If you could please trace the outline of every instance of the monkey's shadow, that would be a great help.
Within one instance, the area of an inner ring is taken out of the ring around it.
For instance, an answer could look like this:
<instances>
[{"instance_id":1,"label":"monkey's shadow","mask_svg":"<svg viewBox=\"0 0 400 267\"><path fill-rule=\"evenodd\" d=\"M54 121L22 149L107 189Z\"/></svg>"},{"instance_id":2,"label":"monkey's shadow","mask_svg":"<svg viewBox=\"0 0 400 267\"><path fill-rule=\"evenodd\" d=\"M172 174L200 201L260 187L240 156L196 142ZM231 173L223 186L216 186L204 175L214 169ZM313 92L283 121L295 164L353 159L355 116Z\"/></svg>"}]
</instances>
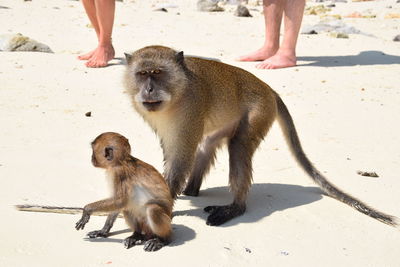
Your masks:
<instances>
[{"instance_id":1,"label":"monkey's shadow","mask_svg":"<svg viewBox=\"0 0 400 267\"><path fill-rule=\"evenodd\" d=\"M321 199L323 192L317 187L305 187L296 185L280 184L265 183L263 184L253 184L248 196L246 212L243 215L233 219L222 225L222 227L227 227L242 223L251 223L256 222L265 217L270 215L275 212L308 204ZM203 211L204 207L212 205L223 205L230 204L233 199L228 187L218 187L216 188L210 188L205 190L201 190L198 197L181 196L178 201L189 200L195 206L200 208L195 209L175 211L173 216L196 216L206 220L209 214Z\"/></svg>"},{"instance_id":2,"label":"monkey's shadow","mask_svg":"<svg viewBox=\"0 0 400 267\"><path fill-rule=\"evenodd\" d=\"M172 247L181 245L188 241L194 239L196 235L194 230L186 226L185 226L178 224L172 224L173 233L172 240L172 241L168 246ZM99 243L104 242L123 243L124 239L132 235L132 231L129 229L125 229L123 230L113 231L109 233L109 237L105 238L94 238L96 239L85 237L84 239L85 241L96 242L96 243L101 242ZM112 236L120 235L121 234L128 234L122 238L112 238Z\"/></svg>"}]
</instances>

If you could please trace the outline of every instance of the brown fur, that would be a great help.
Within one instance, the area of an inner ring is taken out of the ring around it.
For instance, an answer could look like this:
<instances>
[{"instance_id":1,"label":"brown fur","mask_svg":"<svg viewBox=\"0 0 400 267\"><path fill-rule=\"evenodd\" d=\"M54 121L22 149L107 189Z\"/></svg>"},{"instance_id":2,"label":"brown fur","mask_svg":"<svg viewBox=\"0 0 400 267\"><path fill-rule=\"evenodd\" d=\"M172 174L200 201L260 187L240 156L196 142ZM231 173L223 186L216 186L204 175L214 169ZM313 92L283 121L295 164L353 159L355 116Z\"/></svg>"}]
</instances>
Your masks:
<instances>
[{"instance_id":1,"label":"brown fur","mask_svg":"<svg viewBox=\"0 0 400 267\"><path fill-rule=\"evenodd\" d=\"M127 223L135 234L125 240L125 246L128 248L142 241L146 241L145 249L153 251L159 249L163 245L169 243L171 236L171 223L173 200L170 195L168 187L160 173L152 166L130 155L131 149L128 140L120 134L110 132L99 135L92 143L93 154L92 157L92 162L94 166L106 169L107 174L112 181L113 187L113 195L111 198L102 200L86 205L83 210L82 218L76 225L77 230L82 229L87 222L91 214L97 212L109 212L110 214L103 231L96 231L89 233L89 237L93 237L106 236L119 212L122 212Z\"/></svg>"},{"instance_id":2,"label":"brown fur","mask_svg":"<svg viewBox=\"0 0 400 267\"><path fill-rule=\"evenodd\" d=\"M224 144L228 144L230 170L229 175L229 184L234 197L233 203L225 206L215 206L205 207L206 211L211 213L207 220L208 225L219 225L245 212L246 200L252 179L252 158L255 151L275 120L279 122L292 152L301 166L326 193L368 215L391 225L397 225L396 218L374 210L358 200L346 194L332 184L318 172L304 154L291 117L279 95L266 84L250 73L239 68L215 61L192 57L184 57L182 53L167 47L151 46L140 49L132 54L126 54L128 64L125 75L125 85L132 98L134 108L150 125L160 138L164 154L165 166L164 174L174 198L181 192L187 179L184 195L197 196L204 176L213 164L215 159L215 151Z\"/></svg>"}]
</instances>

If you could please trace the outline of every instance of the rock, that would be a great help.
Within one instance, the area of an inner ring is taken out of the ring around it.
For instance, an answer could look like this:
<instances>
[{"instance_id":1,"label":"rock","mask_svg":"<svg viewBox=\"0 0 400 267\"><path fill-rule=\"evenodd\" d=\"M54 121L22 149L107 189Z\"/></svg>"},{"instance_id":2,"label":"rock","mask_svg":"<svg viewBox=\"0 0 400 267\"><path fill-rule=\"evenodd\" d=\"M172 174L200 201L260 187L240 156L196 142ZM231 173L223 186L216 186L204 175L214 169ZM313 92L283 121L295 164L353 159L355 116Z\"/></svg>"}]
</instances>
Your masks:
<instances>
[{"instance_id":1,"label":"rock","mask_svg":"<svg viewBox=\"0 0 400 267\"><path fill-rule=\"evenodd\" d=\"M238 5L243 1L239 0L227 0L227 2L226 0L227 4L232 5Z\"/></svg>"},{"instance_id":2,"label":"rock","mask_svg":"<svg viewBox=\"0 0 400 267\"><path fill-rule=\"evenodd\" d=\"M169 11L165 8L155 8L157 9L153 9L153 11L159 11L163 12L167 12Z\"/></svg>"},{"instance_id":3,"label":"rock","mask_svg":"<svg viewBox=\"0 0 400 267\"><path fill-rule=\"evenodd\" d=\"M336 38L342 38L347 39L349 38L348 34L339 32L331 32L330 35L331 37Z\"/></svg>"},{"instance_id":4,"label":"rock","mask_svg":"<svg viewBox=\"0 0 400 267\"><path fill-rule=\"evenodd\" d=\"M252 16L247 8L248 7L246 7L242 5L238 5L236 10L234 14L235 16L242 17L252 17Z\"/></svg>"},{"instance_id":5,"label":"rock","mask_svg":"<svg viewBox=\"0 0 400 267\"><path fill-rule=\"evenodd\" d=\"M46 45L42 43L40 43L26 36L21 35L23 34L17 33L19 34L4 34L0 35L0 51L23 51L40 52L53 53L53 51Z\"/></svg>"},{"instance_id":6,"label":"rock","mask_svg":"<svg viewBox=\"0 0 400 267\"><path fill-rule=\"evenodd\" d=\"M326 7L323 5L318 5L314 6L306 7L304 14L307 15L318 15L323 14L331 10L331 9Z\"/></svg>"},{"instance_id":7,"label":"rock","mask_svg":"<svg viewBox=\"0 0 400 267\"><path fill-rule=\"evenodd\" d=\"M394 41L400 42L400 34L396 36L395 36L393 40Z\"/></svg>"},{"instance_id":8,"label":"rock","mask_svg":"<svg viewBox=\"0 0 400 267\"><path fill-rule=\"evenodd\" d=\"M371 177L375 177L375 178L379 177L377 173L375 172L369 172L361 171L357 171L357 175L358 174L362 176Z\"/></svg>"},{"instance_id":9,"label":"rock","mask_svg":"<svg viewBox=\"0 0 400 267\"><path fill-rule=\"evenodd\" d=\"M197 7L198 11L207 12L220 12L225 10L217 4L219 3L211 0L199 0L197 3Z\"/></svg>"},{"instance_id":10,"label":"rock","mask_svg":"<svg viewBox=\"0 0 400 267\"><path fill-rule=\"evenodd\" d=\"M307 26L307 25L303 27L301 33L304 34L318 34L324 32L333 32L345 34L363 34L361 31L351 26L348 26L341 21L339 20L332 20L334 21L330 21L320 22L316 24L311 26ZM369 34L365 34L363 35L367 35Z\"/></svg>"}]
</instances>

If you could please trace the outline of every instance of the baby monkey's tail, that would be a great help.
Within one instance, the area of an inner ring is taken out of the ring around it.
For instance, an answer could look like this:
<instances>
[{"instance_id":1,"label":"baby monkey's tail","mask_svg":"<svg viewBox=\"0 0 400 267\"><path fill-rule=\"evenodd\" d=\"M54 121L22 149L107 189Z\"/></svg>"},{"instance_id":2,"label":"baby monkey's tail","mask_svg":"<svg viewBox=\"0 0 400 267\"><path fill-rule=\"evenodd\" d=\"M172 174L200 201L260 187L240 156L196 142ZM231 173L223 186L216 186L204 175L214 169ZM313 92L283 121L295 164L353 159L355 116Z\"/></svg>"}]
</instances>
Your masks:
<instances>
[{"instance_id":1,"label":"baby monkey's tail","mask_svg":"<svg viewBox=\"0 0 400 267\"><path fill-rule=\"evenodd\" d=\"M68 207L52 206L32 205L27 204L23 205L16 205L15 208L20 211L35 212L55 213L64 214L81 214L83 210L83 208L77 207ZM93 215L102 216L106 216L110 214L108 213L101 212L92 214Z\"/></svg>"}]
</instances>

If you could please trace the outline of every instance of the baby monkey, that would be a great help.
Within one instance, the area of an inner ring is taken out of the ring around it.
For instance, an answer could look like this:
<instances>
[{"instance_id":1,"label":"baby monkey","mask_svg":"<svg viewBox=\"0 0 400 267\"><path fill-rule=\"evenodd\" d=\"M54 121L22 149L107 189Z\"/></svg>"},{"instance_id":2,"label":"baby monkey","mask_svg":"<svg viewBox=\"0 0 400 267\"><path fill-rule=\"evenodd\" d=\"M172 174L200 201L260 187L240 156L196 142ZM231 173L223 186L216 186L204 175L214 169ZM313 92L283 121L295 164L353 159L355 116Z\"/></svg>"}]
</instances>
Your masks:
<instances>
[{"instance_id":1,"label":"baby monkey","mask_svg":"<svg viewBox=\"0 0 400 267\"><path fill-rule=\"evenodd\" d=\"M76 230L82 230L93 212L109 212L105 225L101 230L89 232L87 237L91 238L102 237L107 237L111 228L119 213L122 212L127 223L134 233L124 240L124 246L128 248L144 242L144 251L155 251L159 249L170 242L171 234L171 224L173 201L167 185L161 174L152 166L130 155L131 149L128 139L117 133L109 132L99 135L92 143L92 164L97 167L106 169L107 175L112 181L113 197L88 204L83 209L82 217L76 224Z\"/></svg>"}]
</instances>

